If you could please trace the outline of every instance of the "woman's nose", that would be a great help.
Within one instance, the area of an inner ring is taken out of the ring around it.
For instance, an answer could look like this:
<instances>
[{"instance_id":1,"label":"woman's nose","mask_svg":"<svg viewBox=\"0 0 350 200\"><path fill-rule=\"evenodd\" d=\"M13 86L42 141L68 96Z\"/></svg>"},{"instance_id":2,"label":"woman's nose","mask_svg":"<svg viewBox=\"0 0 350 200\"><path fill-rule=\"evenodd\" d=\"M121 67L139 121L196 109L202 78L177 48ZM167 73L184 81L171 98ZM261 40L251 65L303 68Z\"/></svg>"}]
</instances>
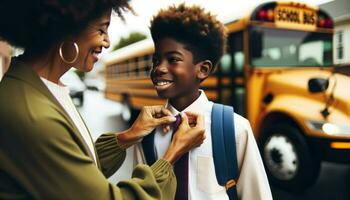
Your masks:
<instances>
[{"instance_id":1,"label":"woman's nose","mask_svg":"<svg viewBox=\"0 0 350 200\"><path fill-rule=\"evenodd\" d=\"M107 34L104 35L103 43L103 47L107 49L108 47L109 49L110 45L109 35Z\"/></svg>"}]
</instances>

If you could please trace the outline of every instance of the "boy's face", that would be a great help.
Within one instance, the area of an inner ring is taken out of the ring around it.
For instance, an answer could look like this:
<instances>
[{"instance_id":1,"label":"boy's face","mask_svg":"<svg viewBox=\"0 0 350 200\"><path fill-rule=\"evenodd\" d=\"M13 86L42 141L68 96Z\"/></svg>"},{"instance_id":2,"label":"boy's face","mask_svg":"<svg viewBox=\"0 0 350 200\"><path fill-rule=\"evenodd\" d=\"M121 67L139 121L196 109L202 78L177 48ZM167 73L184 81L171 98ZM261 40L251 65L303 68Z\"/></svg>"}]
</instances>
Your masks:
<instances>
[{"instance_id":1,"label":"boy's face","mask_svg":"<svg viewBox=\"0 0 350 200\"><path fill-rule=\"evenodd\" d=\"M153 67L151 73L151 78L159 97L170 99L173 102L178 102L180 101L185 104L190 104L197 98L199 94L198 92L200 81L197 77L198 71L198 66L193 63L193 55L190 51L186 49L184 44L175 40L171 38L162 38L155 46L155 52L153 58Z\"/></svg>"}]
</instances>

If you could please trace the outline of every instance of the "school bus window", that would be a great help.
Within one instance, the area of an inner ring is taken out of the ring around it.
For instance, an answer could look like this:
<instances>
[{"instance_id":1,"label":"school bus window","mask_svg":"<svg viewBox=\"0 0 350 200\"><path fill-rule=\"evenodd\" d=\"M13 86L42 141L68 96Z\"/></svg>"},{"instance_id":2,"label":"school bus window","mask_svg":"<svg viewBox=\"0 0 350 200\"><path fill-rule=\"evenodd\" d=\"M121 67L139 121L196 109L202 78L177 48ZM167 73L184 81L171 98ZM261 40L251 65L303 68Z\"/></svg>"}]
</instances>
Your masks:
<instances>
[{"instance_id":1,"label":"school bus window","mask_svg":"<svg viewBox=\"0 0 350 200\"><path fill-rule=\"evenodd\" d=\"M129 71L129 60L127 60L124 66L125 68L125 73L126 77L129 77L130 76Z\"/></svg>"},{"instance_id":2,"label":"school bus window","mask_svg":"<svg viewBox=\"0 0 350 200\"><path fill-rule=\"evenodd\" d=\"M144 66L144 62L143 58L139 58L138 61L138 73L140 77L143 77L144 75L144 70L145 70Z\"/></svg>"},{"instance_id":3,"label":"school bus window","mask_svg":"<svg viewBox=\"0 0 350 200\"><path fill-rule=\"evenodd\" d=\"M152 55L148 55L147 60L146 71L146 75L149 76L150 72L150 71L152 68L153 64L152 59Z\"/></svg>"},{"instance_id":4,"label":"school bus window","mask_svg":"<svg viewBox=\"0 0 350 200\"><path fill-rule=\"evenodd\" d=\"M136 67L135 63L135 59L130 59L128 65L129 77L135 77L135 72L136 68L134 67Z\"/></svg>"},{"instance_id":5,"label":"school bus window","mask_svg":"<svg viewBox=\"0 0 350 200\"><path fill-rule=\"evenodd\" d=\"M147 76L148 76L148 69L149 71L148 67L149 68L148 64L149 65L148 63L150 58L148 57L150 56L146 55L144 57L144 75Z\"/></svg>"},{"instance_id":6,"label":"school bus window","mask_svg":"<svg viewBox=\"0 0 350 200\"><path fill-rule=\"evenodd\" d=\"M342 29L341 31L337 31L335 35L336 35L335 39L336 51L336 59L339 60L343 60L344 56L344 39L343 41L344 33L343 35L344 31Z\"/></svg>"},{"instance_id":7,"label":"school bus window","mask_svg":"<svg viewBox=\"0 0 350 200\"><path fill-rule=\"evenodd\" d=\"M230 73L232 70L231 65L232 67L232 56L230 54L226 54L221 58L220 63L220 68L222 73Z\"/></svg>"},{"instance_id":8,"label":"school bus window","mask_svg":"<svg viewBox=\"0 0 350 200\"><path fill-rule=\"evenodd\" d=\"M234 104L235 112L243 116L246 116L245 108L246 104L245 99L245 88L244 86L240 86L236 88L235 87L235 92L234 97L235 95L235 100Z\"/></svg>"},{"instance_id":9,"label":"school bus window","mask_svg":"<svg viewBox=\"0 0 350 200\"><path fill-rule=\"evenodd\" d=\"M138 77L139 75L139 64L138 60L139 60L137 56L134 60L134 71L135 77Z\"/></svg>"},{"instance_id":10,"label":"school bus window","mask_svg":"<svg viewBox=\"0 0 350 200\"><path fill-rule=\"evenodd\" d=\"M332 57L330 54L331 50L328 46L332 44L332 34L328 33L322 33L302 31L278 29L259 27L254 27L250 29L251 39L250 43L251 61L252 66L270 67L277 66L329 66L332 62ZM260 37L253 37L253 35L260 35Z\"/></svg>"},{"instance_id":11,"label":"school bus window","mask_svg":"<svg viewBox=\"0 0 350 200\"><path fill-rule=\"evenodd\" d=\"M113 75L116 79L119 75L120 74L119 69L119 64L115 64L112 69Z\"/></svg>"},{"instance_id":12,"label":"school bus window","mask_svg":"<svg viewBox=\"0 0 350 200\"><path fill-rule=\"evenodd\" d=\"M230 54L233 55L233 66L235 74L236 75L242 75L243 73L244 58L243 49L243 33L241 32L237 32L229 35L228 40L228 51L232 53Z\"/></svg>"},{"instance_id":13,"label":"school bus window","mask_svg":"<svg viewBox=\"0 0 350 200\"><path fill-rule=\"evenodd\" d=\"M235 72L239 74L243 74L244 58L244 56L243 52L239 51L241 52L236 52L235 51L234 56L235 70L236 68Z\"/></svg>"},{"instance_id":14,"label":"school bus window","mask_svg":"<svg viewBox=\"0 0 350 200\"><path fill-rule=\"evenodd\" d=\"M111 70L112 76L111 78L117 78L119 74L118 72L118 68L119 66L120 65L116 64L112 66L110 70Z\"/></svg>"}]
</instances>

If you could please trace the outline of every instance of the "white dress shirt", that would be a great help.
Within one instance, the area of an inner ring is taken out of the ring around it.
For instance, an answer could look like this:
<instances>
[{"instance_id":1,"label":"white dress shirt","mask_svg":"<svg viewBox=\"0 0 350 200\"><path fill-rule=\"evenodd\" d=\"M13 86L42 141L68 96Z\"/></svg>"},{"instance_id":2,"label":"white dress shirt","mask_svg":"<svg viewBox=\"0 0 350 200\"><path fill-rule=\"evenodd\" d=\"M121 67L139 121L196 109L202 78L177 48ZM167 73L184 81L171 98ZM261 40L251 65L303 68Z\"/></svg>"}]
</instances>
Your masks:
<instances>
[{"instance_id":1,"label":"white dress shirt","mask_svg":"<svg viewBox=\"0 0 350 200\"><path fill-rule=\"evenodd\" d=\"M205 94L202 90L199 98L181 112L191 111L199 113L203 115L205 120L206 139L200 147L190 150L189 155L189 199L194 200L229 200L225 188L219 185L216 178L212 151L211 130L211 114L213 103L207 99ZM234 118L236 145L237 157L239 172L239 176L237 182L237 192L240 200L270 200L272 197L268 181L257 145L248 120L235 113ZM163 133L161 128L156 128L154 139L158 158L162 158L166 151L171 141L172 130L167 133ZM135 146L135 163L145 163L145 160L142 149L142 145L139 144ZM179 113L176 109L169 104L165 106L175 115Z\"/></svg>"}]
</instances>

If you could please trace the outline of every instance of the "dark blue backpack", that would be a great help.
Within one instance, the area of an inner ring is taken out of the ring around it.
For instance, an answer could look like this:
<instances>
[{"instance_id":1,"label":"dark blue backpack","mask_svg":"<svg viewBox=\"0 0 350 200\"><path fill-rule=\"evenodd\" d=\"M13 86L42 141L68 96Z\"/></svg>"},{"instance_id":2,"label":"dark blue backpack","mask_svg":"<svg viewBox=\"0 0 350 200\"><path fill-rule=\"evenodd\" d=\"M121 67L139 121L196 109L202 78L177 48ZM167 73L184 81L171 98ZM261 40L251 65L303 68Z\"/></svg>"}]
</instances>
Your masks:
<instances>
[{"instance_id":1,"label":"dark blue backpack","mask_svg":"<svg viewBox=\"0 0 350 200\"><path fill-rule=\"evenodd\" d=\"M236 181L238 176L238 169L236 149L235 134L233 114L234 112L233 107L220 104L214 103L212 110L211 121L211 126L212 146L216 177L219 185L224 186L226 190L230 200L238 200L236 185Z\"/></svg>"},{"instance_id":2,"label":"dark blue backpack","mask_svg":"<svg viewBox=\"0 0 350 200\"><path fill-rule=\"evenodd\" d=\"M228 195L230 200L238 200L236 185L236 181L238 176L238 169L236 152L235 133L234 125L233 120L233 107L220 104L214 103L212 110L211 121L212 148L216 175L218 183L226 189ZM142 145L147 164L152 165L157 159L157 153L154 144L154 132L143 138Z\"/></svg>"}]
</instances>

